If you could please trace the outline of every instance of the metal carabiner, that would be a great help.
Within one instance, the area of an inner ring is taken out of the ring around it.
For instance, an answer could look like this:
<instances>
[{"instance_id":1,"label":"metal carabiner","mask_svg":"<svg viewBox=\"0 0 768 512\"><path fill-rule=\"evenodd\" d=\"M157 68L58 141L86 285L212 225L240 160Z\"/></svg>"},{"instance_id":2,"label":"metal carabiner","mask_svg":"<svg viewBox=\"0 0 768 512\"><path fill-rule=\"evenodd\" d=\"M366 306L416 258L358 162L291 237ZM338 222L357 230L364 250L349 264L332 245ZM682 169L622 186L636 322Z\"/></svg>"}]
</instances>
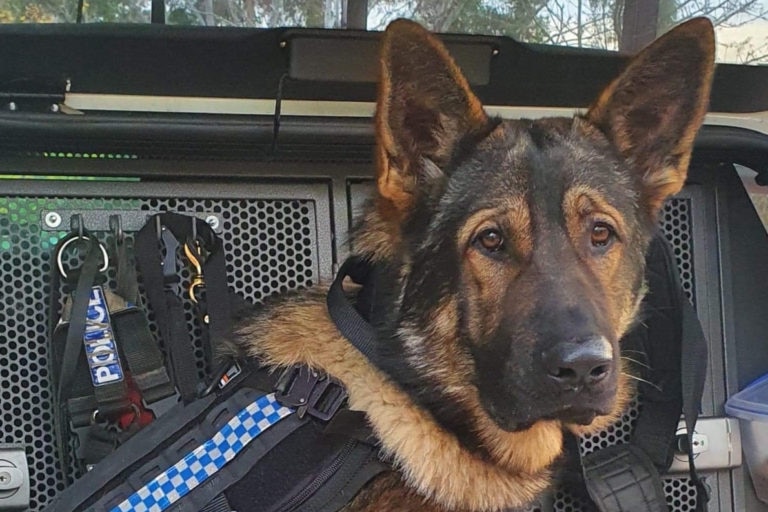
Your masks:
<instances>
[{"instance_id":1,"label":"metal carabiner","mask_svg":"<svg viewBox=\"0 0 768 512\"><path fill-rule=\"evenodd\" d=\"M190 245L190 241L184 242L184 251L186 256L193 268L194 272L188 290L189 296L193 303L198 304L199 300L196 295L196 289L205 287L204 277L202 267L202 254L199 240L195 239L191 241L195 246L194 250Z\"/></svg>"}]
</instances>

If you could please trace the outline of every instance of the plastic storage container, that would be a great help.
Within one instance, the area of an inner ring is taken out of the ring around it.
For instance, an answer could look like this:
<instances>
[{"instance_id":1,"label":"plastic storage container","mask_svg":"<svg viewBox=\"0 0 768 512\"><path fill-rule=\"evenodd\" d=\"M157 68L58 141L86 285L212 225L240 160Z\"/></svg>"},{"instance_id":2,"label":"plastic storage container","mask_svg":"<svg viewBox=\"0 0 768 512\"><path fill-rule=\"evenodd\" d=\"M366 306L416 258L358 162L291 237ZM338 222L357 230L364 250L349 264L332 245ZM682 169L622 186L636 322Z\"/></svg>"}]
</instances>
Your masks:
<instances>
[{"instance_id":1,"label":"plastic storage container","mask_svg":"<svg viewBox=\"0 0 768 512\"><path fill-rule=\"evenodd\" d=\"M728 399L725 406L726 413L739 419L743 451L751 477L753 481L757 497L763 502L768 503L768 374L753 382L744 389Z\"/></svg>"}]
</instances>

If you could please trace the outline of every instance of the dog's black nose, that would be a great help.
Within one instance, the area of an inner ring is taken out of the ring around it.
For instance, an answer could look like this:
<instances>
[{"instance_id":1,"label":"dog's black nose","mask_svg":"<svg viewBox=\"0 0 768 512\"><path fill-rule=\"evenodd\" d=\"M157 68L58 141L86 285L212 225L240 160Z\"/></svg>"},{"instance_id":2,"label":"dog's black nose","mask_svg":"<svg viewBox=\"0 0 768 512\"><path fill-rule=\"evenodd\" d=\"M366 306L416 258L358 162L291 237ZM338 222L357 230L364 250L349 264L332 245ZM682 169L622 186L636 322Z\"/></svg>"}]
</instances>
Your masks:
<instances>
[{"instance_id":1,"label":"dog's black nose","mask_svg":"<svg viewBox=\"0 0 768 512\"><path fill-rule=\"evenodd\" d=\"M543 364L549 378L566 390L578 390L583 387L593 386L604 380L612 372L612 349L610 344L604 337L594 337L581 341L559 343L542 354Z\"/></svg>"}]
</instances>

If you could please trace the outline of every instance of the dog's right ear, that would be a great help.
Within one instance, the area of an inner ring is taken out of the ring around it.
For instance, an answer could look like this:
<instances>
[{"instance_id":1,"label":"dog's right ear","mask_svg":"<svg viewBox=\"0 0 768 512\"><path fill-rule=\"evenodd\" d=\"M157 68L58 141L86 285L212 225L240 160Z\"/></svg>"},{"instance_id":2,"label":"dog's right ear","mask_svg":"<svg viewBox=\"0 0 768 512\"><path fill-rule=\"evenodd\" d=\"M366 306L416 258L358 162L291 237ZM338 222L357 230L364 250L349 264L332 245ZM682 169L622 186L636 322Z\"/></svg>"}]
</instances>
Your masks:
<instances>
[{"instance_id":1,"label":"dog's right ear","mask_svg":"<svg viewBox=\"0 0 768 512\"><path fill-rule=\"evenodd\" d=\"M680 25L658 39L634 57L624 72L610 84L586 115L587 119L601 129L640 175L643 183L642 200L654 214L658 212L666 198L678 192L684 185L695 136L707 111L714 67L715 50L714 33L711 22L704 18L696 18Z\"/></svg>"},{"instance_id":2,"label":"dog's right ear","mask_svg":"<svg viewBox=\"0 0 768 512\"><path fill-rule=\"evenodd\" d=\"M441 42L417 23L405 20L396 20L388 26L383 36L380 58L380 83L376 116L377 162L377 179L380 195L390 201L401 214L410 210L418 184L427 180L448 164L463 139L486 130L489 122L480 102L472 92L466 80Z\"/></svg>"}]
</instances>

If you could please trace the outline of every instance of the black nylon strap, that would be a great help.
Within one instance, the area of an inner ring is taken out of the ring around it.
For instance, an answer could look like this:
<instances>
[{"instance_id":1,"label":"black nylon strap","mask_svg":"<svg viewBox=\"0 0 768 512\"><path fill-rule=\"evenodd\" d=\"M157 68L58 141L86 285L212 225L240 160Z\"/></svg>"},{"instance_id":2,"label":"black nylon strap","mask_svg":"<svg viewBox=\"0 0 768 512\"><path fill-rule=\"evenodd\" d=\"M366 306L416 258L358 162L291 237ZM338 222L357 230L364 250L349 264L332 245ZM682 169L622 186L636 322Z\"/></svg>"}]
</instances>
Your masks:
<instances>
[{"instance_id":1,"label":"black nylon strap","mask_svg":"<svg viewBox=\"0 0 768 512\"><path fill-rule=\"evenodd\" d=\"M198 384L197 369L192 343L187 329L182 300L174 291L164 286L165 279L161 265L163 260L161 256L159 238L154 217L136 234L135 241L136 259L142 274L148 301L153 310L167 353L174 380L183 402L188 403L196 397Z\"/></svg>"},{"instance_id":2,"label":"black nylon strap","mask_svg":"<svg viewBox=\"0 0 768 512\"><path fill-rule=\"evenodd\" d=\"M700 401L703 391L706 374L707 346L702 327L690 303L683 296L683 341L684 349L682 354L683 408L687 433L687 448L689 464L689 475L697 490L696 511L703 512L707 510L707 504L710 498L710 492L706 485L699 477L695 467L693 449L693 437L694 429L698 416Z\"/></svg>"},{"instance_id":3,"label":"black nylon strap","mask_svg":"<svg viewBox=\"0 0 768 512\"><path fill-rule=\"evenodd\" d=\"M183 304L180 298L171 290L165 290L162 294L162 299L164 306L161 310L168 315L165 321L164 337L173 374L173 377L182 399L186 404L197 396L199 389L199 383L197 363L194 354L194 349L186 321Z\"/></svg>"},{"instance_id":4,"label":"black nylon strap","mask_svg":"<svg viewBox=\"0 0 768 512\"><path fill-rule=\"evenodd\" d=\"M695 467L695 460L693 452L693 435L699 411L706 375L708 356L708 346L701 324L693 307L684 292L677 267L674 261L674 253L666 238L662 237L665 253L670 261L670 267L680 313L680 324L679 337L681 348L680 363L682 410L686 427L687 447L689 466L689 476L697 491L696 506L696 512L703 512L707 510L710 497L709 489L699 476Z\"/></svg>"},{"instance_id":5,"label":"black nylon strap","mask_svg":"<svg viewBox=\"0 0 768 512\"><path fill-rule=\"evenodd\" d=\"M135 267L132 261L130 248L127 241L116 236L114 244L116 279L116 284L115 293L129 302L137 306L140 306L140 296L138 282Z\"/></svg>"},{"instance_id":6,"label":"black nylon strap","mask_svg":"<svg viewBox=\"0 0 768 512\"><path fill-rule=\"evenodd\" d=\"M85 390L81 389L79 395L73 395L75 377L78 373L78 361L83 350L83 339L86 328L86 318L91 289L96 281L99 263L98 241L86 232L84 234L88 239L88 251L80 271L73 298L66 340L61 362L61 369L58 392L60 403L74 396L80 396ZM129 408L130 404L127 398L127 387L124 379L120 381L92 387L92 392L96 399L99 414L106 417L121 413Z\"/></svg>"},{"instance_id":7,"label":"black nylon strap","mask_svg":"<svg viewBox=\"0 0 768 512\"><path fill-rule=\"evenodd\" d=\"M355 283L364 283L366 273L370 268L369 263L359 258L353 257L346 260L339 270L327 294L327 305L329 314L340 333L371 361L375 361L376 349L376 335L373 328L350 303L344 292L342 284L345 278L350 277Z\"/></svg>"},{"instance_id":8,"label":"black nylon strap","mask_svg":"<svg viewBox=\"0 0 768 512\"><path fill-rule=\"evenodd\" d=\"M208 337L209 361L213 361L221 342L229 337L231 330L231 318L232 310L226 270L226 263L222 240L215 235L207 223L197 220L210 232L207 237L211 240L210 253L203 265L203 271L206 282L204 297L204 305L205 311L209 318Z\"/></svg>"},{"instance_id":9,"label":"black nylon strap","mask_svg":"<svg viewBox=\"0 0 768 512\"><path fill-rule=\"evenodd\" d=\"M181 298L170 289L161 285L164 281L164 275L160 265L162 261L159 244L157 226L162 226L169 230L180 244L189 243L195 235L209 254L202 264L205 281L205 289L200 298L203 302L201 309L209 318L208 326L202 321L204 350L209 368L215 366L212 355L217 353L216 346L227 337L231 329L230 296L227 283L225 258L222 241L204 220L167 211L152 217L136 236L136 258L141 271L150 305L155 312L158 324L167 349L173 376L183 401L188 402L197 395L200 387L197 364L192 348Z\"/></svg>"},{"instance_id":10,"label":"black nylon strap","mask_svg":"<svg viewBox=\"0 0 768 512\"><path fill-rule=\"evenodd\" d=\"M172 395L176 392L164 365L162 354L150 330L148 322L143 311L135 307L130 307L125 310L117 312L112 315L112 322L115 335L119 342L131 373L131 378L140 391L144 400L149 404Z\"/></svg>"},{"instance_id":11,"label":"black nylon strap","mask_svg":"<svg viewBox=\"0 0 768 512\"><path fill-rule=\"evenodd\" d=\"M50 320L52 327L58 315L58 302L60 281L55 262L62 247L74 238L85 237L88 243L86 255L80 269L69 276L72 281L76 279L73 299L71 303L68 323L53 328L50 337L52 345L53 373L56 384L56 413L55 430L60 461L65 474L69 474L69 426L71 421L74 426L90 423L96 410L105 416L119 413L130 408L125 381L101 386L92 386L89 369L83 353L83 339L86 328L86 318L91 289L97 280L99 264L98 240L84 229L82 233L71 233L60 240L53 252ZM89 410L83 409L86 404ZM57 346L63 342L63 347Z\"/></svg>"},{"instance_id":12,"label":"black nylon strap","mask_svg":"<svg viewBox=\"0 0 768 512\"><path fill-rule=\"evenodd\" d=\"M200 512L232 512L232 508L224 494L220 494L205 506Z\"/></svg>"},{"instance_id":13,"label":"black nylon strap","mask_svg":"<svg viewBox=\"0 0 768 512\"><path fill-rule=\"evenodd\" d=\"M57 394L60 403L68 398L70 389L76 370L78 357L81 352L86 325L86 317L90 292L95 280L99 265L97 244L93 236L88 236L88 251L84 261L77 281L70 313L69 326L60 366ZM53 253L56 254L65 241L79 235L73 234L62 239Z\"/></svg>"},{"instance_id":14,"label":"black nylon strap","mask_svg":"<svg viewBox=\"0 0 768 512\"><path fill-rule=\"evenodd\" d=\"M663 235L658 233L649 247L646 259L647 264L646 279L650 290L644 301L644 324L633 331L622 343L636 341L635 346L646 355L647 366L641 369L644 382L639 382L638 389L642 403L642 409L630 442L640 447L660 471L667 471L674 455L673 447L683 405L681 363L683 348L682 301L688 301L681 294L681 285L673 252Z\"/></svg>"}]
</instances>

